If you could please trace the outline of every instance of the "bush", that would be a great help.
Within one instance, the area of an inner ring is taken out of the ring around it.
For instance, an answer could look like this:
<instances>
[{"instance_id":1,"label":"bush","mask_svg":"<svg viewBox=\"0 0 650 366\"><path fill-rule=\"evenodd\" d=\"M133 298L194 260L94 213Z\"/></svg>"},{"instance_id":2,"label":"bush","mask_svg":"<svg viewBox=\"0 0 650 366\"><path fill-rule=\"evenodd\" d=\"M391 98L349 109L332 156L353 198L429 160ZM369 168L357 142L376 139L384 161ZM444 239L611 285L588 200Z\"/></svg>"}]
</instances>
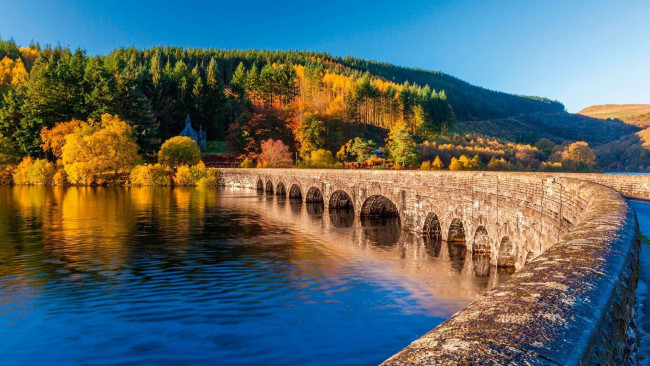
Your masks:
<instances>
[{"instance_id":1,"label":"bush","mask_svg":"<svg viewBox=\"0 0 650 366\"><path fill-rule=\"evenodd\" d=\"M0 185L9 185L13 182L13 177L16 167L15 165L3 165L5 166L0 166Z\"/></svg>"},{"instance_id":2,"label":"bush","mask_svg":"<svg viewBox=\"0 0 650 366\"><path fill-rule=\"evenodd\" d=\"M218 183L218 179L216 175L210 175L210 176L202 178L197 182L197 186L200 188L212 188L216 187Z\"/></svg>"},{"instance_id":3,"label":"bush","mask_svg":"<svg viewBox=\"0 0 650 366\"><path fill-rule=\"evenodd\" d=\"M167 164L174 167L182 165L186 165L197 164L201 158L201 152L199 147L193 139L183 136L177 136L171 138L164 142L158 154L159 163Z\"/></svg>"},{"instance_id":4,"label":"bush","mask_svg":"<svg viewBox=\"0 0 650 366\"><path fill-rule=\"evenodd\" d=\"M38 159L33 162L31 167L28 172L28 179L30 184L39 185L51 185L53 182L53 178L55 173L55 169L54 165L50 162L44 159Z\"/></svg>"},{"instance_id":5,"label":"bush","mask_svg":"<svg viewBox=\"0 0 650 366\"><path fill-rule=\"evenodd\" d=\"M37 185L48 185L53 183L53 179L56 171L54 165L50 162L44 159L40 159L32 160L32 158L28 156L23 159L16 168L16 169L13 175L13 181L15 184L22 185L32 184Z\"/></svg>"},{"instance_id":6,"label":"bush","mask_svg":"<svg viewBox=\"0 0 650 366\"><path fill-rule=\"evenodd\" d=\"M255 165L252 159L250 159L247 157L241 162L240 167L243 168L254 168L255 166Z\"/></svg>"},{"instance_id":7,"label":"bush","mask_svg":"<svg viewBox=\"0 0 650 366\"><path fill-rule=\"evenodd\" d=\"M137 166L132 169L129 180L131 185L138 186L170 186L172 182L172 176L174 173L172 169L167 166L160 164L147 165L149 166L141 165Z\"/></svg>"},{"instance_id":8,"label":"bush","mask_svg":"<svg viewBox=\"0 0 650 366\"><path fill-rule=\"evenodd\" d=\"M182 165L177 168L177 169L176 173L173 179L174 184L178 186L188 186L192 184L191 179L191 172L190 168L186 165Z\"/></svg>"},{"instance_id":9,"label":"bush","mask_svg":"<svg viewBox=\"0 0 650 366\"><path fill-rule=\"evenodd\" d=\"M27 156L28 157L23 158L18 165L15 170L13 176L13 180L14 184L21 185L25 185L29 184L29 180L28 175L31 168L33 164L33 161L31 157Z\"/></svg>"}]
</instances>

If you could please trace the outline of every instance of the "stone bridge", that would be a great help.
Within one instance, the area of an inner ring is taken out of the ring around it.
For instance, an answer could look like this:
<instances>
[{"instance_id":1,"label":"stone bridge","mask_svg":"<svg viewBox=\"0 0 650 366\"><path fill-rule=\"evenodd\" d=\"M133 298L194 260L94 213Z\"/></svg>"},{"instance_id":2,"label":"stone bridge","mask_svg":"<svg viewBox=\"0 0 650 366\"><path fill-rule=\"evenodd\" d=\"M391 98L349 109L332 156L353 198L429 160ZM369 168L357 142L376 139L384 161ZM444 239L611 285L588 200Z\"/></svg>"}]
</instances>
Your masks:
<instances>
[{"instance_id":1,"label":"stone bridge","mask_svg":"<svg viewBox=\"0 0 650 366\"><path fill-rule=\"evenodd\" d=\"M403 228L440 238L476 257L488 258L491 265L519 269L509 280L483 296L387 361L386 364L503 364L507 363L548 364L610 364L633 363L635 346L634 329L635 291L638 274L639 237L635 214L620 194L601 185L582 180L580 175L554 176L549 174L490 172L437 172L366 170L220 169L220 184L255 189L261 192L323 205L330 211L346 210L363 219L397 216ZM637 181L626 181L626 188L640 199L649 190ZM601 183L617 182L616 176L588 175L583 178Z\"/></svg>"}]
</instances>

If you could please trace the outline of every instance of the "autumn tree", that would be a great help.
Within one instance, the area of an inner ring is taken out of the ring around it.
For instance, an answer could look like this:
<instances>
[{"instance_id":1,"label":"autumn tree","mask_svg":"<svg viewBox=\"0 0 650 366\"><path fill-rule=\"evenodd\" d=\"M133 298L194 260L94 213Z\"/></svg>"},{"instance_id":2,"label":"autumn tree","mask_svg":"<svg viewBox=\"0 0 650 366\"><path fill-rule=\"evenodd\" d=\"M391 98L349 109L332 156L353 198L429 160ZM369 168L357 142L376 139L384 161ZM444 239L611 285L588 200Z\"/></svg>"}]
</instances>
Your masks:
<instances>
[{"instance_id":1,"label":"autumn tree","mask_svg":"<svg viewBox=\"0 0 650 366\"><path fill-rule=\"evenodd\" d=\"M596 163L596 159L595 155L587 143L583 141L578 141L568 146L567 153L568 159L578 162L584 163L588 165L593 165Z\"/></svg>"},{"instance_id":2,"label":"autumn tree","mask_svg":"<svg viewBox=\"0 0 650 366\"><path fill-rule=\"evenodd\" d=\"M193 139L185 136L177 136L169 139L163 143L159 152L158 153L158 160L160 163L167 164L173 167L176 167L182 165L190 165L198 163L201 158L201 152L199 147Z\"/></svg>"},{"instance_id":3,"label":"autumn tree","mask_svg":"<svg viewBox=\"0 0 650 366\"><path fill-rule=\"evenodd\" d=\"M129 173L137 158L138 147L133 136L133 130L128 124L116 116L104 114L99 122L91 120L82 123L70 134L66 135L66 142L62 149L62 161L69 180L74 184L85 184L111 182L115 182L121 173Z\"/></svg>"},{"instance_id":4,"label":"autumn tree","mask_svg":"<svg viewBox=\"0 0 650 366\"><path fill-rule=\"evenodd\" d=\"M42 142L41 146L44 151L49 152L57 159L62 158L63 148L66 142L66 135L73 133L84 121L72 120L71 121L58 123L56 125L49 129L45 127L42 129L40 134Z\"/></svg>"},{"instance_id":5,"label":"autumn tree","mask_svg":"<svg viewBox=\"0 0 650 366\"><path fill-rule=\"evenodd\" d=\"M258 161L261 167L275 168L284 167L292 167L292 161L288 146L284 144L281 140L268 139L268 140L262 142L261 147L262 153L258 156Z\"/></svg>"},{"instance_id":6,"label":"autumn tree","mask_svg":"<svg viewBox=\"0 0 650 366\"><path fill-rule=\"evenodd\" d=\"M391 159L397 164L403 166L417 164L419 157L419 153L416 147L416 144L409 132L405 123L397 123L390 131L387 141L387 146Z\"/></svg>"}]
</instances>

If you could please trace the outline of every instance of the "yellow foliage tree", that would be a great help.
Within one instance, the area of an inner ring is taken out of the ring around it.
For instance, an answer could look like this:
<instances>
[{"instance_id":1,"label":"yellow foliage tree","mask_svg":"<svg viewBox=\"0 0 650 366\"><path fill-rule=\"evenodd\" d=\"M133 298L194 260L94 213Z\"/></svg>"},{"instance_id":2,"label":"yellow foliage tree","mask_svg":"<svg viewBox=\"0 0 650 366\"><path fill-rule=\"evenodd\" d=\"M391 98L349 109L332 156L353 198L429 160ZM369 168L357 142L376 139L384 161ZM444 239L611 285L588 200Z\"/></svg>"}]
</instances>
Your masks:
<instances>
[{"instance_id":1,"label":"yellow foliage tree","mask_svg":"<svg viewBox=\"0 0 650 366\"><path fill-rule=\"evenodd\" d=\"M458 171L463 170L463 164L459 161L460 160L452 156L451 162L449 166L449 170L454 171Z\"/></svg>"},{"instance_id":2,"label":"yellow foliage tree","mask_svg":"<svg viewBox=\"0 0 650 366\"><path fill-rule=\"evenodd\" d=\"M72 121L57 123L56 125L49 129L45 127L41 130L40 134L42 141L41 147L42 147L44 151L50 151L56 158L60 159L62 156L62 151L66 141L65 136L72 133L84 122L79 120L70 120Z\"/></svg>"},{"instance_id":3,"label":"yellow foliage tree","mask_svg":"<svg viewBox=\"0 0 650 366\"><path fill-rule=\"evenodd\" d=\"M442 170L444 167L444 165L439 156L436 156L436 157L432 163L431 164L431 169L434 170Z\"/></svg>"},{"instance_id":4,"label":"yellow foliage tree","mask_svg":"<svg viewBox=\"0 0 650 366\"><path fill-rule=\"evenodd\" d=\"M120 174L129 172L138 158L137 152L138 148L133 136L132 129L128 124L117 117L109 114L104 114L99 124L92 120L82 123L74 131L65 137L65 143L62 149L62 161L70 182L74 184L113 183L118 179Z\"/></svg>"},{"instance_id":5,"label":"yellow foliage tree","mask_svg":"<svg viewBox=\"0 0 650 366\"><path fill-rule=\"evenodd\" d=\"M20 84L24 84L27 80L29 75L21 59L20 58L13 60L6 56L0 61L0 94L4 93L8 88L16 86Z\"/></svg>"},{"instance_id":6,"label":"yellow foliage tree","mask_svg":"<svg viewBox=\"0 0 650 366\"><path fill-rule=\"evenodd\" d=\"M195 164L199 162L201 158L201 152L199 147L193 139L185 136L177 136L169 139L163 143L158 154L158 159L160 163L167 164L174 167L181 165Z\"/></svg>"}]
</instances>

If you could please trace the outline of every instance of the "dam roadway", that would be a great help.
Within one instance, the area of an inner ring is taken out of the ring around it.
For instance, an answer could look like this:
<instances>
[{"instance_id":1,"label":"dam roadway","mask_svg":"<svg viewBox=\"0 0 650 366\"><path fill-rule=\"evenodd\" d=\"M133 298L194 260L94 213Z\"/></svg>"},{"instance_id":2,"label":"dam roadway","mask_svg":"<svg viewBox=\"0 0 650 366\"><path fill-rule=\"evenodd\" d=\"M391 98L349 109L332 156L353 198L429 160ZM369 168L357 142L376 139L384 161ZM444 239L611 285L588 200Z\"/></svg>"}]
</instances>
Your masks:
<instances>
[{"instance_id":1,"label":"dam roadway","mask_svg":"<svg viewBox=\"0 0 650 366\"><path fill-rule=\"evenodd\" d=\"M606 186L612 187L627 197L650 200L649 176L491 172L445 172L362 170L247 169L219 169L221 185L255 189L271 194L301 199L306 202L322 202L329 211L348 210L361 217L399 216L401 228L434 236L465 250L474 258L480 257L492 266L513 267L518 270L510 279L479 298L446 321L386 361L386 365L427 364L586 364L635 364L636 357L635 291L639 274L640 235L634 211L620 194Z\"/></svg>"}]
</instances>

